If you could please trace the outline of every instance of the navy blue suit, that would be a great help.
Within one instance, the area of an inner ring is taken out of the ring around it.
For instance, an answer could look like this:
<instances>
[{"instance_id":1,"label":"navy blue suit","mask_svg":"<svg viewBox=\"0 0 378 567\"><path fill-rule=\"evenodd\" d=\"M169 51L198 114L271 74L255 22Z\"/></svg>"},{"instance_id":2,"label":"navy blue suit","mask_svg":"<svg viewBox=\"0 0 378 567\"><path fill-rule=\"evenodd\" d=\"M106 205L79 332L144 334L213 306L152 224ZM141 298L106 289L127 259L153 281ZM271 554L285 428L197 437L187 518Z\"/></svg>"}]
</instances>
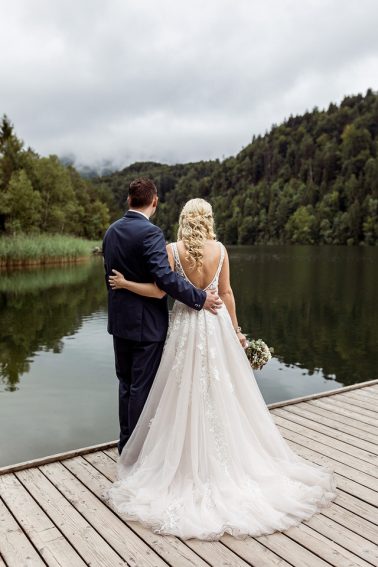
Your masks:
<instances>
[{"instance_id":1,"label":"navy blue suit","mask_svg":"<svg viewBox=\"0 0 378 567\"><path fill-rule=\"evenodd\" d=\"M158 287L174 298L197 310L202 308L206 298L206 293L197 289L176 273L171 270L168 260L164 236L161 230L138 212L129 211L109 227L103 241L103 250L106 282L108 289L108 331L113 337L117 377L119 381L119 403L120 437L118 448L120 453L133 431L144 405L160 362L168 326L168 314L167 297L160 299L144 297L123 289L113 290L109 287L108 278L113 268L122 273L126 279L142 283L155 282Z\"/></svg>"}]
</instances>

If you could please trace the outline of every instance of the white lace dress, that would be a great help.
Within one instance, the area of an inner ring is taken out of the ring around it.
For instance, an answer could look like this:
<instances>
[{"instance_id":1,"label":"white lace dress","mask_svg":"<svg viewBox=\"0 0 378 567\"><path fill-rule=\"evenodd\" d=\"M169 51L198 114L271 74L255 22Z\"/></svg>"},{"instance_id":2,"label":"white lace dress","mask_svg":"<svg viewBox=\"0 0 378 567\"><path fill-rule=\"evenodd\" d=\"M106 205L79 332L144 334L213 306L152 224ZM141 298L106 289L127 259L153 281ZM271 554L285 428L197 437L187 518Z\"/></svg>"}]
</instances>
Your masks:
<instances>
[{"instance_id":1,"label":"white lace dress","mask_svg":"<svg viewBox=\"0 0 378 567\"><path fill-rule=\"evenodd\" d=\"M124 518L138 521L160 534L171 534L182 538L217 539L226 532L238 537L249 535L255 536L284 530L311 517L335 498L335 481L332 469L313 464L296 455L281 436L265 404L244 351L237 338L228 312L224 305L215 316L205 310L195 311L177 301L174 305L162 360L149 396L137 426L119 458L118 479L105 495ZM225 253L221 243L221 255L218 270L208 288L216 289ZM176 271L187 279L179 259L176 244L172 244Z\"/></svg>"}]
</instances>

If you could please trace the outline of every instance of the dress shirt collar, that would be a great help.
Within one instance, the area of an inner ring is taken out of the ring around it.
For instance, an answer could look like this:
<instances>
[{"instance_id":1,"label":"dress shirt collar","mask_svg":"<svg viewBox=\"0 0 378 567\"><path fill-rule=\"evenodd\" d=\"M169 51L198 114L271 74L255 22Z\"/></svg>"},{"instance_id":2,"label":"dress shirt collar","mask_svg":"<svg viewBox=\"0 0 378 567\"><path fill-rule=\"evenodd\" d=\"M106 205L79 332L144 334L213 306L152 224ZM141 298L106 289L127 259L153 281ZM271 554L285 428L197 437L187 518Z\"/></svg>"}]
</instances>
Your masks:
<instances>
[{"instance_id":1,"label":"dress shirt collar","mask_svg":"<svg viewBox=\"0 0 378 567\"><path fill-rule=\"evenodd\" d=\"M143 216L148 220L149 220L149 218L146 214L139 210L132 209L128 209L128 213L129 212L137 213Z\"/></svg>"}]
</instances>

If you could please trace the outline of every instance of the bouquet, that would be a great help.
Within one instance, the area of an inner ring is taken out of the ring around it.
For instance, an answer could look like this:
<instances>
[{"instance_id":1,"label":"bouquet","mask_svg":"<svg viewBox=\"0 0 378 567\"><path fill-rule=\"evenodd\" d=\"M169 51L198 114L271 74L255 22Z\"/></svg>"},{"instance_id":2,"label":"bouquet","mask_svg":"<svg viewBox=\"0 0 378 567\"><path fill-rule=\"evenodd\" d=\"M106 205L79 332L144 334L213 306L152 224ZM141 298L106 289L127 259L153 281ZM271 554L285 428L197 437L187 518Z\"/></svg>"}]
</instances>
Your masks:
<instances>
[{"instance_id":1,"label":"bouquet","mask_svg":"<svg viewBox=\"0 0 378 567\"><path fill-rule=\"evenodd\" d=\"M253 339L247 343L245 350L246 354L251 366L253 370L261 369L272 357L273 348L269 348L266 344L262 339Z\"/></svg>"}]
</instances>

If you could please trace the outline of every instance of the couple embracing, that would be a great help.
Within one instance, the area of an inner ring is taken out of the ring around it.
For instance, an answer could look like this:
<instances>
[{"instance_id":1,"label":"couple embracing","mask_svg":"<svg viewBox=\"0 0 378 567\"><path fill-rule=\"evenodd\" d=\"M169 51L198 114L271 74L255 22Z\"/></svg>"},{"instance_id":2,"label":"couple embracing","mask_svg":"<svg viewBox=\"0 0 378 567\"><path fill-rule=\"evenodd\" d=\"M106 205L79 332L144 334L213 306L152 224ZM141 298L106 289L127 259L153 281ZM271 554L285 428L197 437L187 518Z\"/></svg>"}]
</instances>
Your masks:
<instances>
[{"instance_id":1,"label":"couple embracing","mask_svg":"<svg viewBox=\"0 0 378 567\"><path fill-rule=\"evenodd\" d=\"M178 241L167 245L162 231L149 220L158 206L157 190L152 180L140 178L130 184L128 201L129 209L123 217L110 226L104 238L103 247L109 305L108 331L113 335L116 369L119 385L119 412L120 428L118 478L106 494L113 507L126 519L139 521L157 533L174 535L181 538L218 539L226 532L237 537L261 535L284 530L311 517L335 498L335 480L331 470L308 462L294 453L280 434L263 400L244 350L246 339L238 325L234 297L232 292L227 251L216 239L211 205L202 199L192 199L186 203L179 217ZM168 323L167 294L176 300Z\"/></svg>"}]
</instances>

